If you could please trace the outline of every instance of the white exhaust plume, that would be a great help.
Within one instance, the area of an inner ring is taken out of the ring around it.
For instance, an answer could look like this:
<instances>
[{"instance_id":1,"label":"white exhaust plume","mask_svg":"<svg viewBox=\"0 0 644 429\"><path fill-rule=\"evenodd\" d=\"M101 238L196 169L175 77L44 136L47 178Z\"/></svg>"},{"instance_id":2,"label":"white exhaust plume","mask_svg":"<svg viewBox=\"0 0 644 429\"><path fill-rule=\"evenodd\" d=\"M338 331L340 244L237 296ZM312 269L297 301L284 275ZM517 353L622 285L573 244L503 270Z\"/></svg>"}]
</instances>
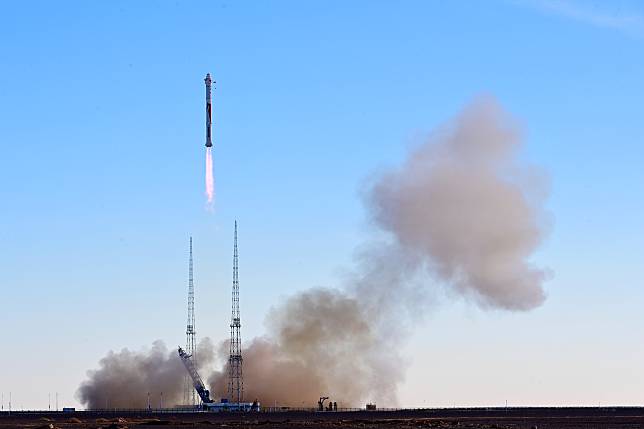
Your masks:
<instances>
[{"instance_id":1,"label":"white exhaust plume","mask_svg":"<svg viewBox=\"0 0 644 429\"><path fill-rule=\"evenodd\" d=\"M214 191L215 193L214 185L213 166L212 151L210 147L206 148L206 160L205 183L206 205L207 210L212 210L214 202Z\"/></svg>"}]
</instances>

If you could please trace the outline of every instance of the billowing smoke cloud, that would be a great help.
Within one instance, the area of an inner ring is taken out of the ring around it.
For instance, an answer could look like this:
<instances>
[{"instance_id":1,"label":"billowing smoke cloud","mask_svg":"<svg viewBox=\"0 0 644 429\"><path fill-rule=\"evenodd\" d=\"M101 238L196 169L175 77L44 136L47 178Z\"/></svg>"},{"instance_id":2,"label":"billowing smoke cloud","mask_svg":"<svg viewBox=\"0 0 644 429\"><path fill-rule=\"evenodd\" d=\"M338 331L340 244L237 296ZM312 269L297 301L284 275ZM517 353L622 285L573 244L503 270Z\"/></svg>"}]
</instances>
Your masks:
<instances>
[{"instance_id":1,"label":"billowing smoke cloud","mask_svg":"<svg viewBox=\"0 0 644 429\"><path fill-rule=\"evenodd\" d=\"M540 205L544 192L534 168L520 163L516 157L521 141L517 126L493 99L481 99L469 106L452 122L430 136L424 144L412 151L401 167L380 174L366 193L367 206L374 224L385 237L366 246L358 253L357 267L342 290L314 289L295 295L268 315L266 337L254 340L243 353L248 397L260 398L270 406L275 402L292 405L311 404L322 394L328 394L345 405L358 405L369 399L388 404L395 403L396 387L403 378L402 359L395 350L414 314L422 314L431 288L439 283L485 307L526 311L541 304L545 296L542 286L544 271L530 265L528 259L543 236L543 213ZM225 370L209 379L215 391L226 391Z\"/></svg>"},{"instance_id":2,"label":"billowing smoke cloud","mask_svg":"<svg viewBox=\"0 0 644 429\"><path fill-rule=\"evenodd\" d=\"M322 394L332 394L334 400L346 404L364 398L371 393L384 400L395 401L394 387L388 380L396 371L396 363L387 360L389 353L383 348L378 334L363 311L358 300L338 290L316 288L297 294L270 312L267 318L267 336L253 340L243 351L245 388L244 397L249 400L258 399L266 406L285 405L311 407ZM214 374L208 379L211 389L216 392L227 392L227 366L222 371ZM220 357L223 361L226 357L227 347L222 345ZM383 371L385 378L380 378L379 371Z\"/></svg>"},{"instance_id":3,"label":"billowing smoke cloud","mask_svg":"<svg viewBox=\"0 0 644 429\"><path fill-rule=\"evenodd\" d=\"M519 162L516 157L521 141L517 126L493 99L482 99L467 107L456 120L430 136L424 144L412 151L402 166L379 175L366 194L367 207L375 226L384 237L364 247L358 254L356 268L343 290L314 289L297 294L272 310L267 319L268 335L251 342L243 353L247 399L260 398L265 404L310 405L323 393L347 406L355 406L370 400L392 405L396 403L396 388L403 378L403 359L395 354L396 346L403 339L414 316L424 312L431 289L437 284L443 284L456 294L469 299L485 308L528 310L541 304L545 296L542 286L544 271L532 266L528 260L543 236L543 212L540 205L545 191L534 168ZM209 379L214 391L225 392L227 368Z\"/></svg>"},{"instance_id":4,"label":"billowing smoke cloud","mask_svg":"<svg viewBox=\"0 0 644 429\"><path fill-rule=\"evenodd\" d=\"M542 239L544 215L540 207L544 193L542 181L534 168L517 161L516 154L521 142L517 126L492 99L483 99L470 106L452 123L430 137L429 141L411 154L401 168L385 173L374 186L369 198L375 221L380 228L389 232L404 254L413 255L440 279L454 286L456 291L474 299L484 306L499 307L511 310L528 310L541 304L545 297L542 285L545 275L544 271L531 265L528 259Z\"/></svg>"},{"instance_id":5,"label":"billowing smoke cloud","mask_svg":"<svg viewBox=\"0 0 644 429\"><path fill-rule=\"evenodd\" d=\"M162 394L164 407L177 405L183 403L186 370L175 349L169 350L162 341L156 340L150 349L141 351L131 351L125 348L118 352L110 351L99 363L99 369L88 371L88 379L82 383L77 392L78 399L90 409L104 408L146 408L149 392L152 407L157 408L161 403ZM212 362L213 354L212 342L208 338L204 338L198 345L197 355L200 368L205 368Z\"/></svg>"},{"instance_id":6,"label":"billowing smoke cloud","mask_svg":"<svg viewBox=\"0 0 644 429\"><path fill-rule=\"evenodd\" d=\"M243 351L245 400L259 399L264 405L312 406L320 395L330 396L342 406L359 406L370 400L385 405L395 405L397 387L403 379L404 360L396 351L415 321L425 313L436 290L447 290L450 295L464 298L482 307L521 311L532 309L544 301L544 271L532 265L529 259L544 236L543 181L533 167L519 161L517 155L521 142L518 127L493 99L487 98L472 103L454 120L429 136L428 140L412 151L400 167L383 172L375 178L365 195L366 207L375 228L373 241L358 250L354 269L341 289L316 288L295 294L271 310L266 319L267 335L250 341ZM226 395L228 370L225 363L228 347L224 341L217 352L223 368L208 379L214 397ZM146 384L159 371L140 368L136 359L124 354L120 366L133 367L128 383ZM120 368L111 354L102 365L104 370L91 375L91 380L105 378ZM166 371L178 385L182 375L174 376L175 364L166 359L160 363L173 369ZM93 404L100 389L89 389L91 394L81 395ZM137 395L148 390L143 386Z\"/></svg>"}]
</instances>

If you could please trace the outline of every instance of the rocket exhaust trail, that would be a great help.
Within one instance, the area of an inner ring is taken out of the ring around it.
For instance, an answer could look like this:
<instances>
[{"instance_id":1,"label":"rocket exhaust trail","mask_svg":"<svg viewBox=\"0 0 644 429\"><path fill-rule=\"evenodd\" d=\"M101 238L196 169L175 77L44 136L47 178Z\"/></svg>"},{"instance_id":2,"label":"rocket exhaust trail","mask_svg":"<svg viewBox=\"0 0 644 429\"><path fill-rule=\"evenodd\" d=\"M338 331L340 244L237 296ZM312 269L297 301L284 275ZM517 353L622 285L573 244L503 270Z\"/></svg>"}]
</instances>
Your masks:
<instances>
[{"instance_id":1,"label":"rocket exhaust trail","mask_svg":"<svg viewBox=\"0 0 644 429\"><path fill-rule=\"evenodd\" d=\"M206 169L205 180L207 203L207 209L212 209L214 198L214 184L213 169L212 152L211 147L206 147Z\"/></svg>"}]
</instances>

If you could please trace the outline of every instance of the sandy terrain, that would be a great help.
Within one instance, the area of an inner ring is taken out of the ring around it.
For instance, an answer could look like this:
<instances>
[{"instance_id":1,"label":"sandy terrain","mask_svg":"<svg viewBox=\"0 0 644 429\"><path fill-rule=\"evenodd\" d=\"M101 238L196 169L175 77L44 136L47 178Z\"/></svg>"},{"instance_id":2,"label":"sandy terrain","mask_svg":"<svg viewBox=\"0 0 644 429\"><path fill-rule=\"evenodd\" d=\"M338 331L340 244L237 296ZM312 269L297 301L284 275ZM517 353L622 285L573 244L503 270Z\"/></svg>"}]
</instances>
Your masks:
<instances>
[{"instance_id":1,"label":"sandy terrain","mask_svg":"<svg viewBox=\"0 0 644 429\"><path fill-rule=\"evenodd\" d=\"M68 429L191 428L262 428L267 429L306 428L310 429L323 428L426 428L545 429L562 429L595 428L609 429L644 428L644 409L638 408L527 408L523 409L411 410L372 412L283 412L250 414L168 413L157 414L153 413L127 412L96 413L92 412L62 413L14 413L10 416L6 413L0 414L0 429L19 428L42 429Z\"/></svg>"}]
</instances>

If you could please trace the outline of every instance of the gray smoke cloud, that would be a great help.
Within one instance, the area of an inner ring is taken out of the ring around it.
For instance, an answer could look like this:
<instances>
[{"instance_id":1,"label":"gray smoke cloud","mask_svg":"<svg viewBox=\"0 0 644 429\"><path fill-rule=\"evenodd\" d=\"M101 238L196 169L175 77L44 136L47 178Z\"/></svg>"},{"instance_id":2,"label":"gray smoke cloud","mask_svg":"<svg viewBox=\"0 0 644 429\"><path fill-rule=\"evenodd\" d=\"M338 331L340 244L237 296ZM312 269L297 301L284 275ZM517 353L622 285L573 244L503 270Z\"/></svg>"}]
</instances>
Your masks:
<instances>
[{"instance_id":1,"label":"gray smoke cloud","mask_svg":"<svg viewBox=\"0 0 644 429\"><path fill-rule=\"evenodd\" d=\"M245 400L259 399L264 405L312 406L321 395L330 396L342 406L361 406L368 400L392 406L397 404L397 389L404 377L404 359L395 351L431 303L435 290L447 290L450 295L464 298L483 308L525 311L539 306L546 299L543 287L546 271L531 264L530 259L546 232L547 216L544 210L545 180L538 170L518 159L521 137L517 123L491 98L482 98L470 104L452 121L430 135L425 142L413 150L401 165L377 174L365 194L365 204L374 227L374 240L358 250L354 267L341 289L315 288L295 294L273 308L266 317L266 334L247 343L243 351ZM110 387L118 383L108 382L121 367L132 368L128 383L146 384L159 373L122 352L119 359L111 355L102 361L103 371L92 374L90 381L105 378L103 384ZM214 396L227 396L227 342L222 342L216 354L223 368L207 378ZM152 366L160 363L171 368L161 371L180 386L183 368L167 360L151 359ZM99 392L91 382L83 387L93 393L80 395L93 405Z\"/></svg>"},{"instance_id":2,"label":"gray smoke cloud","mask_svg":"<svg viewBox=\"0 0 644 429\"><path fill-rule=\"evenodd\" d=\"M258 399L266 406L283 405L310 407L315 404L320 395L331 395L333 400L348 405L362 399L395 401L394 386L390 380L394 372L398 371L393 361L386 359L391 354L382 347L381 339L361 307L359 300L340 290L317 288L296 294L289 298L281 305L272 309L266 318L267 335L251 341L243 351L243 362L245 398L249 400ZM221 372L214 373L208 380L212 390L218 392L226 392L228 369L226 365ZM227 344L220 347L222 361L227 357ZM379 377L381 373L387 375L383 378Z\"/></svg>"},{"instance_id":3,"label":"gray smoke cloud","mask_svg":"<svg viewBox=\"0 0 644 429\"><path fill-rule=\"evenodd\" d=\"M175 349L168 350L163 341L157 339L148 350L132 351L125 348L118 352L111 351L99 361L99 369L87 371L88 379L82 382L77 392L77 398L89 409L107 408L146 408L149 392L152 407L159 408L162 394L164 408L183 404L184 381L187 373ZM199 368L206 368L213 360L213 344L207 337L198 344L197 355Z\"/></svg>"},{"instance_id":4,"label":"gray smoke cloud","mask_svg":"<svg viewBox=\"0 0 644 429\"><path fill-rule=\"evenodd\" d=\"M312 405L320 395L328 395L346 406L358 406L369 400L395 406L397 387L403 379L402 358L394 351L429 304L428 299L437 284L445 285L452 294L463 297L482 307L521 311L539 306L546 299L542 285L547 272L531 265L529 258L543 238L547 218L542 207L545 191L545 181L535 168L519 161L517 155L521 142L519 130L514 120L490 97L473 102L453 121L432 134L424 143L410 153L402 166L380 173L366 192L366 207L381 239L368 244L358 252L355 271L348 277L344 290L314 289L296 294L272 310L267 318L267 335L250 343L244 351L247 399L260 398L265 404ZM209 378L213 390L225 392L227 368Z\"/></svg>"},{"instance_id":5,"label":"gray smoke cloud","mask_svg":"<svg viewBox=\"0 0 644 429\"><path fill-rule=\"evenodd\" d=\"M425 144L413 151L402 166L381 176L369 194L369 202L374 220L379 227L388 232L404 254L415 257L415 263L422 263L439 279L454 287L456 291L486 307L496 307L512 310L528 310L540 305L546 297L542 286L547 272L530 264L529 258L543 238L546 220L542 206L545 193L545 180L534 167L518 161L517 152L521 145L519 129L514 120L491 98L479 100L467 107L457 119L432 135Z\"/></svg>"}]
</instances>

